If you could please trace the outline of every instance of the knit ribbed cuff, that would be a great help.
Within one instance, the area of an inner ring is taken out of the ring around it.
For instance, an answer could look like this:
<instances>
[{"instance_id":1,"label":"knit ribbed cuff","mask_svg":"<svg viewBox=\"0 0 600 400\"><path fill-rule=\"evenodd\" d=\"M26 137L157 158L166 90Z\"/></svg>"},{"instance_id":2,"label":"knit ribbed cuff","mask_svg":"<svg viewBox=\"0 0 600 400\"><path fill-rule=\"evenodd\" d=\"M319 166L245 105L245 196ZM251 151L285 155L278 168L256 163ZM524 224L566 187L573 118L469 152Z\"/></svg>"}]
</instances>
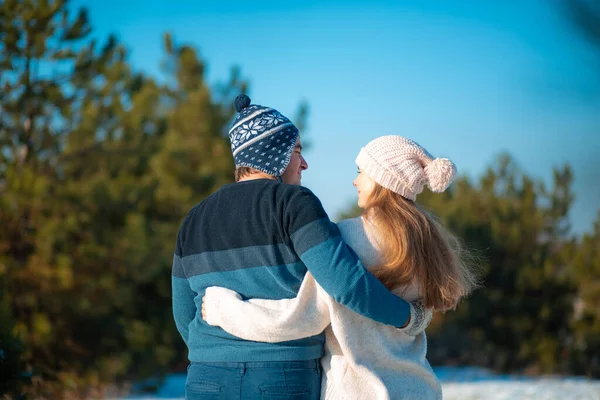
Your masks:
<instances>
[{"instance_id":1,"label":"knit ribbed cuff","mask_svg":"<svg viewBox=\"0 0 600 400\"><path fill-rule=\"evenodd\" d=\"M407 184L398 180L393 172L388 170L380 164L372 157L365 148L362 148L356 159L356 163L362 171L363 171L368 175L376 182L383 187L401 195L403 197L409 200L415 201L416 197L416 194L407 189Z\"/></svg>"},{"instance_id":2,"label":"knit ribbed cuff","mask_svg":"<svg viewBox=\"0 0 600 400\"><path fill-rule=\"evenodd\" d=\"M235 299L241 300L241 296L234 291L225 288L213 286L206 289L205 295L203 299L204 310L207 323L212 326L221 326L221 318L222 314L221 310L223 303L227 303L228 300Z\"/></svg>"},{"instance_id":3,"label":"knit ribbed cuff","mask_svg":"<svg viewBox=\"0 0 600 400\"><path fill-rule=\"evenodd\" d=\"M410 320L407 326L399 329L409 336L415 336L419 334L425 330L428 326L432 319L433 311L430 309L425 308L421 302L418 301L410 303Z\"/></svg>"}]
</instances>

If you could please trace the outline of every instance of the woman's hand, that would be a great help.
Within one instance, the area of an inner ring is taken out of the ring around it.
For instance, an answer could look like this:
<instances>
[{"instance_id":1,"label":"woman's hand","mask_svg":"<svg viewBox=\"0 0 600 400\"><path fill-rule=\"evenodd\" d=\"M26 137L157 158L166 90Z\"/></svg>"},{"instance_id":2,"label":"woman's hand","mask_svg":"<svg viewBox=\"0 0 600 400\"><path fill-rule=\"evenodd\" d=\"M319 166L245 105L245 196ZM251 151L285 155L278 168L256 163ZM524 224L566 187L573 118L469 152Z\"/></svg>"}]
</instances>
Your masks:
<instances>
[{"instance_id":1,"label":"woman's hand","mask_svg":"<svg viewBox=\"0 0 600 400\"><path fill-rule=\"evenodd\" d=\"M202 306L201 308L202 318L205 322L207 320L206 317L206 301L206 296L203 296L202 299Z\"/></svg>"},{"instance_id":2,"label":"woman's hand","mask_svg":"<svg viewBox=\"0 0 600 400\"><path fill-rule=\"evenodd\" d=\"M202 298L202 304L201 309L202 319L210 325L215 326L219 326L218 322L220 319L220 309L222 304L226 304L232 300L242 300L241 296L236 292L226 288L214 286L207 288L203 297ZM225 311L228 306L224 306Z\"/></svg>"}]
</instances>

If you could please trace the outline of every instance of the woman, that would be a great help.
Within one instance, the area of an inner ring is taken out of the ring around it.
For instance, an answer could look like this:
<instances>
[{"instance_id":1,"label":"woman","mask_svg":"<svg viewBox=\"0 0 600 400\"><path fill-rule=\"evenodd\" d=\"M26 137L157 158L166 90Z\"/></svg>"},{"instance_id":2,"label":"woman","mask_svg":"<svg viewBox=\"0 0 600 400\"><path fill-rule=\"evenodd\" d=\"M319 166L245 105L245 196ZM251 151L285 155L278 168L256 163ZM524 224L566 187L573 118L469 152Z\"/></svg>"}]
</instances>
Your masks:
<instances>
[{"instance_id":1,"label":"woman","mask_svg":"<svg viewBox=\"0 0 600 400\"><path fill-rule=\"evenodd\" d=\"M456 168L448 159L435 159L417 143L400 136L383 136L368 143L360 152L356 160L360 172L354 183L358 190L358 205L365 210L361 217L340 222L339 227L342 237L357 253L365 265L392 291L413 304L419 300L427 309L442 311L451 309L476 286L476 276L466 263L467 255L459 246L459 241L414 202L426 183L433 192L443 192L455 178ZM307 273L296 298L279 300L252 299L244 302L237 293L224 288L208 288L203 303L203 318L211 325L220 326L229 333L247 340L274 342L292 340L317 334L326 328L325 354L321 362L324 371L321 396L325 399L438 399L442 397L441 386L426 358L426 337L424 331L432 313L415 313L407 326L400 329L378 323L357 314L342 306L321 289L311 275Z\"/></svg>"}]
</instances>

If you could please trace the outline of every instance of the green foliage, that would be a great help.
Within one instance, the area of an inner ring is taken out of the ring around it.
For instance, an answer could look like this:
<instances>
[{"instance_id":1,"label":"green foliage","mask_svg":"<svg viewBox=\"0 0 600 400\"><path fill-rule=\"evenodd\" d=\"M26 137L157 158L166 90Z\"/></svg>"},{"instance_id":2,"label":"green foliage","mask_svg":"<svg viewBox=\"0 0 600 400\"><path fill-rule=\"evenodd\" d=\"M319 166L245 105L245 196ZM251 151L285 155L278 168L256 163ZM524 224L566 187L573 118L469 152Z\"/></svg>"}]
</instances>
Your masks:
<instances>
[{"instance_id":1,"label":"green foliage","mask_svg":"<svg viewBox=\"0 0 600 400\"><path fill-rule=\"evenodd\" d=\"M586 235L580 240L575 243L570 253L575 279L578 286L577 295L575 302L575 311L571 326L573 333L573 339L571 362L573 370L580 374L585 374L591 376L600 376L600 311L598 307L600 303L600 212L599 212L592 232Z\"/></svg>"},{"instance_id":2,"label":"green foliage","mask_svg":"<svg viewBox=\"0 0 600 400\"><path fill-rule=\"evenodd\" d=\"M0 277L10 296L3 300L2 327L3 348L10 357L10 373L2 374L1 384L14 386L14 374L31 371L34 375L27 391L36 398L86 398L99 396L106 383L155 375L186 364L186 352L172 321L170 291L170 271L174 243L181 219L194 204L233 178L233 165L225 132L233 116L232 97L247 88L234 71L231 81L212 91L204 78L204 65L192 47L176 44L168 34L165 38L165 70L172 79L165 86L129 68L126 49L112 36L101 46L86 37L90 30L84 9L72 18L64 1L6 1L0 4L0 20L2 24L0 66L2 81L0 128L0 227ZM19 337L25 347L17 354L18 342ZM14 326L3 320L14 316Z\"/></svg>"},{"instance_id":3,"label":"green foliage","mask_svg":"<svg viewBox=\"0 0 600 400\"><path fill-rule=\"evenodd\" d=\"M29 383L29 377L25 370L23 359L23 345L19 339L14 333L14 327L15 323L11 313L6 292L3 288L0 292L0 377L0 393L13 399L19 399L24 391L24 387Z\"/></svg>"},{"instance_id":4,"label":"green foliage","mask_svg":"<svg viewBox=\"0 0 600 400\"><path fill-rule=\"evenodd\" d=\"M555 171L553 191L548 192L540 182L536 182L519 171L509 157L502 157L496 168L489 170L475 187L463 178L444 199L431 196L424 201L439 214L452 230L477 249L482 251L487 262L487 273L483 289L477 292L454 313L448 313L444 326L454 325L463 332L467 332L468 348L454 350L457 360L474 362L506 371L527 368L539 372L556 372L562 370L561 359L567 344L567 329L572 311L574 289L564 262L563 252L568 227L566 223L567 212L573 198L570 192L571 173L568 167ZM432 335L432 355L434 359L436 343L444 343L444 334Z\"/></svg>"}]
</instances>

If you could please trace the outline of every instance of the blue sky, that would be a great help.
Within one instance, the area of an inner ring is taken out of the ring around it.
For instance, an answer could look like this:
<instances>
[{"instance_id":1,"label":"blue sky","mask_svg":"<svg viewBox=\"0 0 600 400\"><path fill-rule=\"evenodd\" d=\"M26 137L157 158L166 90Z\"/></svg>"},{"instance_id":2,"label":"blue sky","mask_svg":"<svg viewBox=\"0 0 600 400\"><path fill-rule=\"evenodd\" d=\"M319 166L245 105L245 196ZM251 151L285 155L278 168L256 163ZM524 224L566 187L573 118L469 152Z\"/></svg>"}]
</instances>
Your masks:
<instances>
[{"instance_id":1,"label":"blue sky","mask_svg":"<svg viewBox=\"0 0 600 400\"><path fill-rule=\"evenodd\" d=\"M553 1L542 0L512 1L371 1L368 5L363 1L231 1L131 0L75 1L72 6L87 5L96 36L103 37L112 31L130 48L132 65L158 76L162 52L162 34L170 30L176 41L194 44L207 64L207 79L214 84L228 79L232 65L240 65L242 76L250 82L249 94L256 104L272 106L291 118L303 100L311 106L305 137L313 143L306 155L309 165L302 182L317 194L332 217L354 202L355 155L366 142L385 133L408 136L426 147L433 155L451 158L458 166L460 173L476 178L503 152L510 152L525 171L550 183L552 167L569 163L574 168L576 201L571 213L574 232L589 231L600 203L600 58L571 28Z\"/></svg>"}]
</instances>

